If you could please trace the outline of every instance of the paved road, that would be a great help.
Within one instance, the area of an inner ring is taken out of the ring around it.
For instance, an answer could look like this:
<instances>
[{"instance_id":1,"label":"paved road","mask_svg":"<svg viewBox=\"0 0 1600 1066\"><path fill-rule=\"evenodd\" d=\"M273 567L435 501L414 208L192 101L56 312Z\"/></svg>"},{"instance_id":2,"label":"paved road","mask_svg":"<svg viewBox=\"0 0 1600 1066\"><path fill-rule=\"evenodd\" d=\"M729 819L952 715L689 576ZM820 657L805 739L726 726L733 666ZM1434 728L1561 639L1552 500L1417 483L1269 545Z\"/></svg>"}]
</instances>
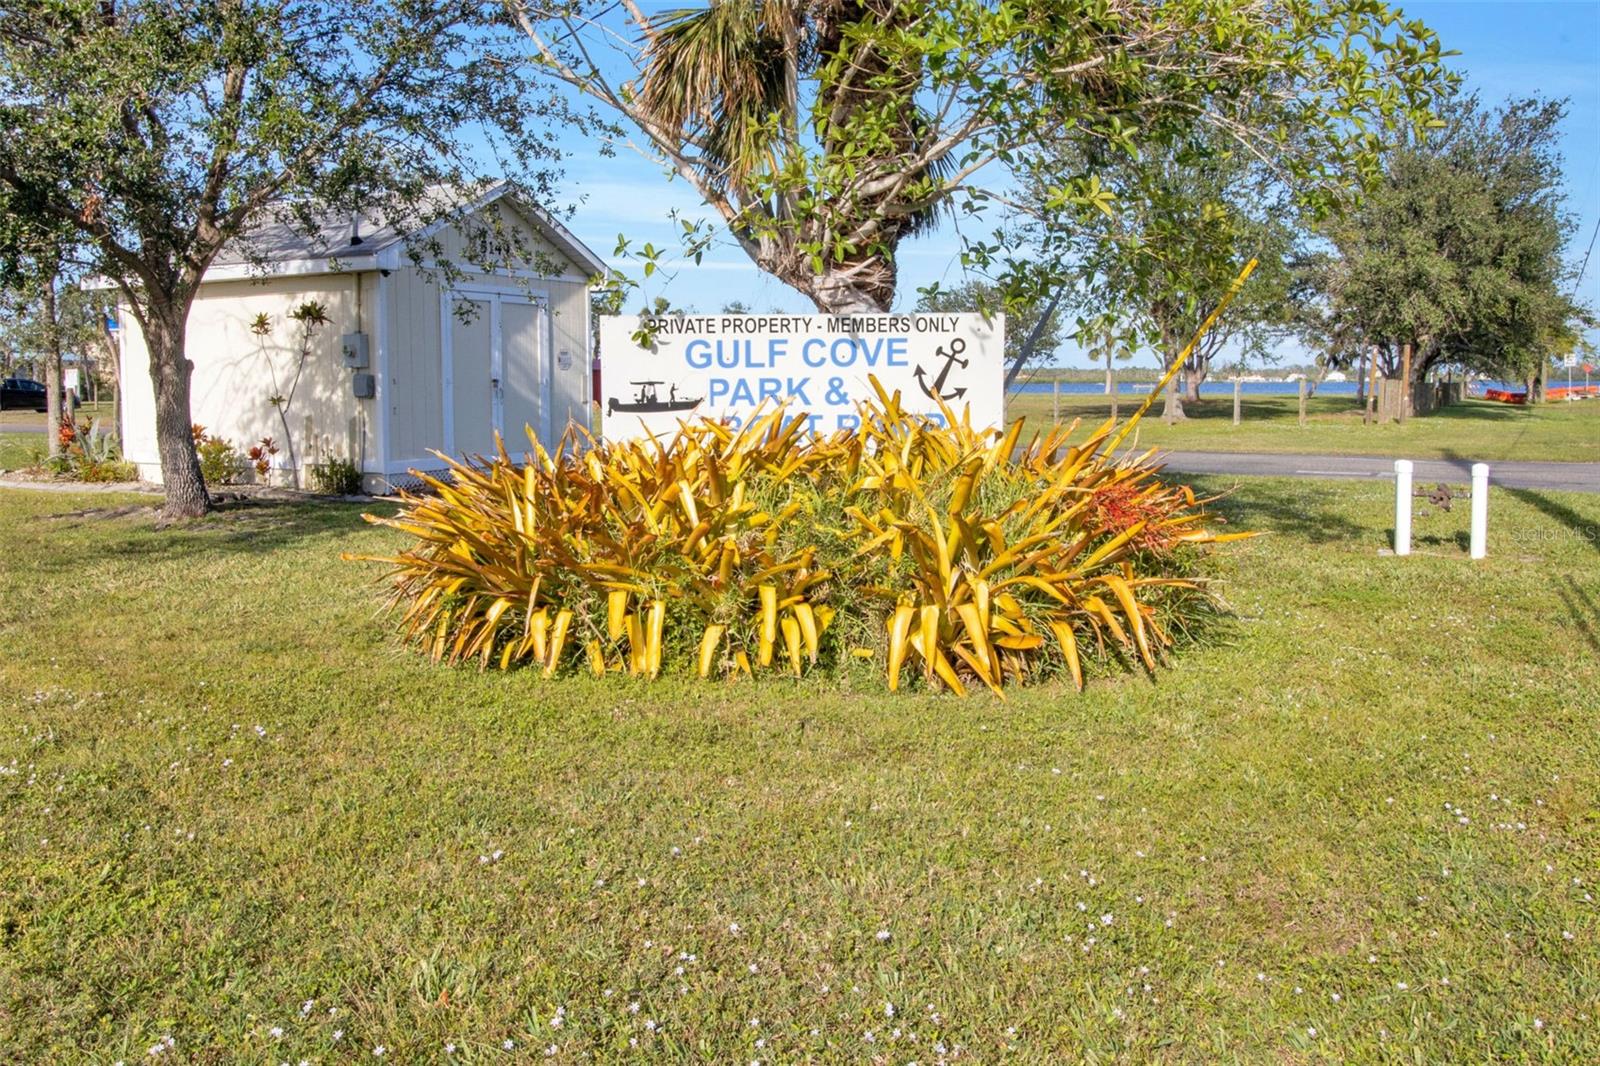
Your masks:
<instances>
[{"instance_id":1,"label":"paved road","mask_svg":"<svg viewBox=\"0 0 1600 1066\"><path fill-rule=\"evenodd\" d=\"M36 433L43 434L45 428L43 422L36 422L22 423L0 419L0 432L7 433Z\"/></svg>"},{"instance_id":2,"label":"paved road","mask_svg":"<svg viewBox=\"0 0 1600 1066\"><path fill-rule=\"evenodd\" d=\"M1183 473L1363 479L1393 479L1393 459L1385 457L1179 451L1163 451L1160 457L1169 469ZM1512 488L1545 489L1600 493L1600 463L1536 461L1490 462L1490 482ZM1472 460L1415 460L1414 477L1419 484L1433 482L1468 483Z\"/></svg>"}]
</instances>

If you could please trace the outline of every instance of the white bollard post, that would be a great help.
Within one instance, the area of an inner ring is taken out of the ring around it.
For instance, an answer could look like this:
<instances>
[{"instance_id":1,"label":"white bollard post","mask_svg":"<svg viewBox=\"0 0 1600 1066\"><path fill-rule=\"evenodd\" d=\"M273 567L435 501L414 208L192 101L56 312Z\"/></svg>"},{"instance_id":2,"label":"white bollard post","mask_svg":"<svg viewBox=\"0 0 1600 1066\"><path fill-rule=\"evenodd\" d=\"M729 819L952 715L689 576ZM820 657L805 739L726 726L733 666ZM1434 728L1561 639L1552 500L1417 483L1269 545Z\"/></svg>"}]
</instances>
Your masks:
<instances>
[{"instance_id":1,"label":"white bollard post","mask_svg":"<svg viewBox=\"0 0 1600 1066\"><path fill-rule=\"evenodd\" d=\"M1489 466L1484 463L1475 463L1471 469L1471 514L1470 559L1481 559L1486 557L1488 491Z\"/></svg>"},{"instance_id":2,"label":"white bollard post","mask_svg":"<svg viewBox=\"0 0 1600 1066\"><path fill-rule=\"evenodd\" d=\"M1395 461L1394 466L1396 477L1396 502L1394 544L1394 553L1398 556L1410 555L1413 481L1413 464L1411 460L1400 459Z\"/></svg>"}]
</instances>

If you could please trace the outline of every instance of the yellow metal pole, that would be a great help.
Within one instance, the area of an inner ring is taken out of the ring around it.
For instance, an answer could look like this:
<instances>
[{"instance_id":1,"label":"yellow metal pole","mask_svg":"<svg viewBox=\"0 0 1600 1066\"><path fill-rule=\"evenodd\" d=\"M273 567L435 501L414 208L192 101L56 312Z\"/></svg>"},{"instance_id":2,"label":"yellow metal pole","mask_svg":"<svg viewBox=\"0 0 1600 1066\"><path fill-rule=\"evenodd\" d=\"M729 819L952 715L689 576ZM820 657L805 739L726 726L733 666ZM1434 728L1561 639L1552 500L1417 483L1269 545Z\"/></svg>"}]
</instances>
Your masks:
<instances>
[{"instance_id":1,"label":"yellow metal pole","mask_svg":"<svg viewBox=\"0 0 1600 1066\"><path fill-rule=\"evenodd\" d=\"M1117 448L1154 403L1187 360L1197 345L1236 295L1258 264L1258 259L1252 258L1245 265L1216 307L1203 322L1194 336L1174 361L1171 367L1119 432L1106 446L1105 452L1109 454Z\"/></svg>"}]
</instances>

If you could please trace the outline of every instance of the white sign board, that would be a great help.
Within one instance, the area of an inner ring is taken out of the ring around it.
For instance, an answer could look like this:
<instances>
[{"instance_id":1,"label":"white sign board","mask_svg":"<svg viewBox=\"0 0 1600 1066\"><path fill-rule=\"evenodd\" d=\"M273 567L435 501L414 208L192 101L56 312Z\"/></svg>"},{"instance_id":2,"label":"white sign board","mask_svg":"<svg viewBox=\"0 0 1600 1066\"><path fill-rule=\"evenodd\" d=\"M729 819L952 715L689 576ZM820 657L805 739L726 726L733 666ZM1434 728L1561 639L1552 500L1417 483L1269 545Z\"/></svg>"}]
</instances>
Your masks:
<instances>
[{"instance_id":1,"label":"white sign board","mask_svg":"<svg viewBox=\"0 0 1600 1066\"><path fill-rule=\"evenodd\" d=\"M606 316L600 322L603 433L609 439L628 439L653 434L669 438L681 421L707 417L739 424L783 401L795 416L808 418L811 431L826 434L858 424L857 404L875 398L868 376L875 376L887 392L899 391L906 411L939 417L938 395L959 416L966 407L976 428L1003 425L1004 315L933 313L833 315L819 314L728 315ZM653 332L653 345L643 348L634 338L646 322Z\"/></svg>"},{"instance_id":2,"label":"white sign board","mask_svg":"<svg viewBox=\"0 0 1600 1066\"><path fill-rule=\"evenodd\" d=\"M1575 369L1578 365L1577 355L1574 352L1565 356L1563 362L1564 369Z\"/></svg>"}]
</instances>

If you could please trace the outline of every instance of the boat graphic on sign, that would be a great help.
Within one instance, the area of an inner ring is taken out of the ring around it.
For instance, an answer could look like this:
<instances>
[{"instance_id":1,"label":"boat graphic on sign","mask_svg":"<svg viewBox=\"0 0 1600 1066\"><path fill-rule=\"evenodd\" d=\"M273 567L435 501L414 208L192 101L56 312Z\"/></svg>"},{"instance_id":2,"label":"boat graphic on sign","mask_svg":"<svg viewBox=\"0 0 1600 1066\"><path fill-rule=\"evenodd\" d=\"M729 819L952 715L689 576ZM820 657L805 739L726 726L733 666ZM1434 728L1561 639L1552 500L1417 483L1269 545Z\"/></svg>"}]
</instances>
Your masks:
<instances>
[{"instance_id":1,"label":"boat graphic on sign","mask_svg":"<svg viewBox=\"0 0 1600 1066\"><path fill-rule=\"evenodd\" d=\"M659 397L658 386L664 383L659 381L633 381L629 383L639 388L633 401L619 401L614 397L608 401L607 413L654 413L690 411L703 402L703 398L677 398L675 385L669 386L669 397L664 400Z\"/></svg>"}]
</instances>

